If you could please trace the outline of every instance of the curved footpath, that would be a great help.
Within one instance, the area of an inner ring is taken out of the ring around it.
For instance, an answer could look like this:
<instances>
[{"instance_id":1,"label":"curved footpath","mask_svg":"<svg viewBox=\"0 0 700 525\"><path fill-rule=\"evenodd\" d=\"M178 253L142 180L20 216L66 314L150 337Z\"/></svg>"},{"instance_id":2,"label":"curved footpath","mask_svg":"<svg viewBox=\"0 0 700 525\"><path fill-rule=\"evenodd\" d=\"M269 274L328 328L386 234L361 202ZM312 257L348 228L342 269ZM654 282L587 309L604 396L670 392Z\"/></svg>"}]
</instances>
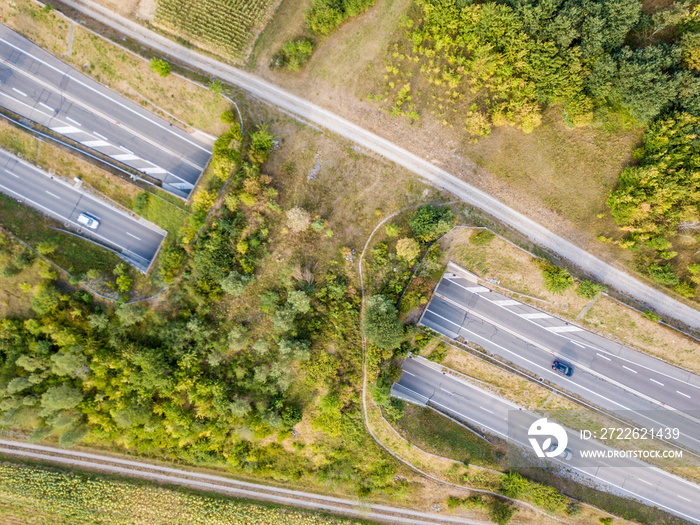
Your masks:
<instances>
[{"instance_id":1,"label":"curved footpath","mask_svg":"<svg viewBox=\"0 0 700 525\"><path fill-rule=\"evenodd\" d=\"M561 256L580 268L592 277L616 289L661 314L678 320L694 330L700 331L700 312L647 285L625 272L603 261L483 192L438 167L381 137L333 113L280 88L258 77L217 61L180 45L138 24L116 14L88 0L61 0L61 2L157 51L243 89L260 99L284 109L364 147L413 172L428 184L452 193L469 205L480 209L524 235L534 243Z\"/></svg>"}]
</instances>

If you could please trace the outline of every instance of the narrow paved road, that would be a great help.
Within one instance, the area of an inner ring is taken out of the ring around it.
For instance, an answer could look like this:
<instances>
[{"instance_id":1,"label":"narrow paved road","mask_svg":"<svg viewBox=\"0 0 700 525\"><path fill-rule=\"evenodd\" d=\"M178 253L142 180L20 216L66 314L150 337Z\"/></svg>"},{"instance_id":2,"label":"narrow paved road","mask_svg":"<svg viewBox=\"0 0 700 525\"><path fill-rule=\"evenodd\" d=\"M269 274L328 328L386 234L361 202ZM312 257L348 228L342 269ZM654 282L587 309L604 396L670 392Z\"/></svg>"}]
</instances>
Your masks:
<instances>
[{"instance_id":1,"label":"narrow paved road","mask_svg":"<svg viewBox=\"0 0 700 525\"><path fill-rule=\"evenodd\" d=\"M0 192L34 208L66 224L83 236L94 239L122 254L133 265L145 273L149 268L168 232L137 216L132 216L123 211L67 182L59 177L55 177L1 149L0 152ZM87 213L98 219L101 225L95 230L91 230L76 221L80 213Z\"/></svg>"},{"instance_id":2,"label":"narrow paved road","mask_svg":"<svg viewBox=\"0 0 700 525\"><path fill-rule=\"evenodd\" d=\"M392 394L410 401L441 410L462 421L483 429L487 433L498 436L527 452L534 459L534 454L528 443L528 427L541 416L525 410L513 403L444 372L445 368L419 357L405 359L401 379L392 386ZM655 506L695 523L700 523L700 490L699 486L635 459L623 458L599 458L585 457L585 453L607 453L610 448L593 440L582 440L578 432L568 430L568 448L573 455L569 460L547 459L542 461L560 470L562 474L572 478L581 477L592 481L603 490L638 500L648 505Z\"/></svg>"},{"instance_id":3,"label":"narrow paved road","mask_svg":"<svg viewBox=\"0 0 700 525\"><path fill-rule=\"evenodd\" d=\"M219 492L235 497L274 502L278 504L304 508L314 511L323 511L375 521L381 523L409 525L487 525L491 522L486 522L447 515L415 511L410 509L389 506L363 501L340 498L255 483L245 482L226 477L160 466L143 461L122 459L117 457L81 451L75 451L11 440L0 439L0 455L3 455L60 464L76 468L140 478L155 482L173 484L211 492Z\"/></svg>"}]
</instances>

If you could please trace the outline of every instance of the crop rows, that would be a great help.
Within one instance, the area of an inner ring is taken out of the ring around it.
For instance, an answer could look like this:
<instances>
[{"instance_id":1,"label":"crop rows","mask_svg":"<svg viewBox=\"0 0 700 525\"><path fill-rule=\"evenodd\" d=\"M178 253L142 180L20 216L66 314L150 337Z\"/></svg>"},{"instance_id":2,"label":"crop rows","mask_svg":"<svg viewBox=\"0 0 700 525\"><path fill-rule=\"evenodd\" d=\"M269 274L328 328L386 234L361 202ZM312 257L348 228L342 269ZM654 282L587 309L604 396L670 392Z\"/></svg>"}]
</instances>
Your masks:
<instances>
[{"instance_id":1,"label":"crop rows","mask_svg":"<svg viewBox=\"0 0 700 525\"><path fill-rule=\"evenodd\" d=\"M152 525L166 524L209 525L319 525L340 524L353 525L356 521L311 514L296 510L268 507L230 499L208 496L128 482L118 482L100 478L44 469L8 464L0 465L0 507L7 521L29 515L33 516L33 522L40 523L59 517L63 523L86 523Z\"/></svg>"},{"instance_id":2,"label":"crop rows","mask_svg":"<svg viewBox=\"0 0 700 525\"><path fill-rule=\"evenodd\" d=\"M224 55L229 58L238 59L244 56L256 29L260 29L276 2L272 0L159 0L155 18L156 24L207 50Z\"/></svg>"}]
</instances>

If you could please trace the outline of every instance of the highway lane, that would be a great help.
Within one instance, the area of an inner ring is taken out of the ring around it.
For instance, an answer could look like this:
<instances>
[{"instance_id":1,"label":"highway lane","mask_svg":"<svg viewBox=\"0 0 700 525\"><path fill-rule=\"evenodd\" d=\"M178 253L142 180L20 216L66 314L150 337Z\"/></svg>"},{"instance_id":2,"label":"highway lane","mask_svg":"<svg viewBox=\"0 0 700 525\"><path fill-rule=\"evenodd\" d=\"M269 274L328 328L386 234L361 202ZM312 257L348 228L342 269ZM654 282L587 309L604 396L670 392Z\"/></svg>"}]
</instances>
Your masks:
<instances>
[{"instance_id":1,"label":"highway lane","mask_svg":"<svg viewBox=\"0 0 700 525\"><path fill-rule=\"evenodd\" d=\"M58 178L54 177L5 151L0 149L0 192L1 192L73 227L82 235L93 238L123 254L135 266L141 270L146 271L157 253L167 233L155 225L144 220L135 218L103 201ZM99 219L101 223L98 229L93 231L78 223L77 218L81 212L85 212Z\"/></svg>"},{"instance_id":2,"label":"highway lane","mask_svg":"<svg viewBox=\"0 0 700 525\"><path fill-rule=\"evenodd\" d=\"M20 115L148 175L162 181L164 189L184 197L189 194L210 159L213 141L203 134L190 134L114 92L74 69L20 35L0 23L0 105Z\"/></svg>"},{"instance_id":3,"label":"highway lane","mask_svg":"<svg viewBox=\"0 0 700 525\"><path fill-rule=\"evenodd\" d=\"M528 371L533 373L597 406L617 413L641 426L658 425L683 428L679 443L700 453L700 377L587 331L580 327L507 297L454 273L447 273L443 276L419 323L454 339L461 338L474 343ZM551 369L551 363L556 358L573 366L574 376L567 377Z\"/></svg>"},{"instance_id":4,"label":"highway lane","mask_svg":"<svg viewBox=\"0 0 700 525\"><path fill-rule=\"evenodd\" d=\"M493 435L498 436L532 455L532 461L537 461L527 439L528 424L541 416L523 410L517 405L494 394L444 373L443 367L418 357L404 360L402 378L391 387L393 395L446 412L453 417ZM601 489L638 500L646 504L658 507L692 522L700 523L700 487L664 471L633 459L617 458L613 460L584 458L580 452L587 450L605 451L610 449L595 441L581 441L578 432L568 430L569 446L573 456L570 460L549 459L541 460L540 465L554 467L573 478L579 477L593 482Z\"/></svg>"}]
</instances>

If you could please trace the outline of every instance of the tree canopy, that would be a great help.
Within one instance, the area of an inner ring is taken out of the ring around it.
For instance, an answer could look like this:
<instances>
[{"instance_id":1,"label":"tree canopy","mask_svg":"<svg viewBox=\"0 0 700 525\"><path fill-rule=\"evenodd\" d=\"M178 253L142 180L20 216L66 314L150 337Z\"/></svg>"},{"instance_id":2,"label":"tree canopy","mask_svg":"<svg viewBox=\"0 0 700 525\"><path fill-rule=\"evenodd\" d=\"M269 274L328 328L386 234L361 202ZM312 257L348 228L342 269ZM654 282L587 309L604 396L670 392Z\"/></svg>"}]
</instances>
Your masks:
<instances>
[{"instance_id":1,"label":"tree canopy","mask_svg":"<svg viewBox=\"0 0 700 525\"><path fill-rule=\"evenodd\" d=\"M403 326L398 317L398 312L390 299L382 295L374 295L367 300L366 305L365 316L363 322L363 331L366 338L373 344L382 349L390 350L399 346L403 337Z\"/></svg>"}]
</instances>

